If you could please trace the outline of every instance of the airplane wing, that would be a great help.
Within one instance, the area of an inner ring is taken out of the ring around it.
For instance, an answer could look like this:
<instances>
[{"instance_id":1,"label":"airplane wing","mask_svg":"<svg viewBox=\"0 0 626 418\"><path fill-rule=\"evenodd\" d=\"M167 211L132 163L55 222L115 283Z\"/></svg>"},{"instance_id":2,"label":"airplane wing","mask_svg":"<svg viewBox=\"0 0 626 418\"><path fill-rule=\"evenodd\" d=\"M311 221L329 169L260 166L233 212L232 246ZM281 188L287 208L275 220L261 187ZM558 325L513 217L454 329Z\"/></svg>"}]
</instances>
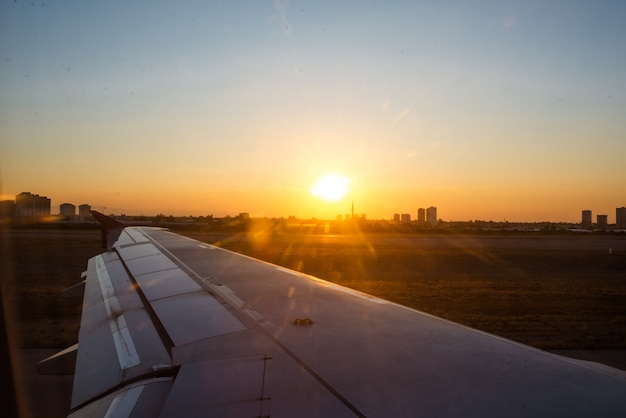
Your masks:
<instances>
[{"instance_id":1,"label":"airplane wing","mask_svg":"<svg viewBox=\"0 0 626 418\"><path fill-rule=\"evenodd\" d=\"M345 416L506 417L553 417L626 416L626 374L617 369L578 362L488 334L313 277L180 236L162 228L124 226L94 212L105 228L109 250L89 260L85 278L82 316L78 346L74 347L75 371L70 417L102 416L339 417Z\"/></svg>"}]
</instances>

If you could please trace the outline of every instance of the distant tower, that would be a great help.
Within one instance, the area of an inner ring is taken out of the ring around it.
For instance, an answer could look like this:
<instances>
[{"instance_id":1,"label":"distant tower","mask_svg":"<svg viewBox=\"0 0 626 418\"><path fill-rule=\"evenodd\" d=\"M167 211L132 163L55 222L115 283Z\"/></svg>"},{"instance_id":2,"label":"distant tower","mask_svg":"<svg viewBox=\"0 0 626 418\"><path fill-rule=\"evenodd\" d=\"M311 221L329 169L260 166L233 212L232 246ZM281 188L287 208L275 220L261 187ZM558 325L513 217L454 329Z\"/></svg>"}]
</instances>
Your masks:
<instances>
[{"instance_id":1,"label":"distant tower","mask_svg":"<svg viewBox=\"0 0 626 418\"><path fill-rule=\"evenodd\" d=\"M400 221L400 214L396 213L393 215L393 219L395 223L399 223Z\"/></svg>"},{"instance_id":2,"label":"distant tower","mask_svg":"<svg viewBox=\"0 0 626 418\"><path fill-rule=\"evenodd\" d=\"M67 218L75 217L76 213L76 206L70 203L64 203L60 205L60 216Z\"/></svg>"},{"instance_id":3,"label":"distant tower","mask_svg":"<svg viewBox=\"0 0 626 418\"><path fill-rule=\"evenodd\" d=\"M351 219L354 219L354 203L352 200L351 213Z\"/></svg>"},{"instance_id":4,"label":"distant tower","mask_svg":"<svg viewBox=\"0 0 626 418\"><path fill-rule=\"evenodd\" d=\"M616 208L616 227L622 229L626 229L626 207L622 207L620 208Z\"/></svg>"},{"instance_id":5,"label":"distant tower","mask_svg":"<svg viewBox=\"0 0 626 418\"><path fill-rule=\"evenodd\" d=\"M600 229L606 229L608 225L608 215L597 215L597 227Z\"/></svg>"},{"instance_id":6,"label":"distant tower","mask_svg":"<svg viewBox=\"0 0 626 418\"><path fill-rule=\"evenodd\" d=\"M592 211L590 210L583 210L582 212L582 216L581 227L585 229L591 229L592 227Z\"/></svg>"},{"instance_id":7,"label":"distant tower","mask_svg":"<svg viewBox=\"0 0 626 418\"><path fill-rule=\"evenodd\" d=\"M419 226L424 226L426 222L426 210L423 208L419 208L418 210L417 217L417 221Z\"/></svg>"},{"instance_id":8,"label":"distant tower","mask_svg":"<svg viewBox=\"0 0 626 418\"><path fill-rule=\"evenodd\" d=\"M426 209L426 222L429 226L433 227L437 225L437 208L432 206Z\"/></svg>"},{"instance_id":9,"label":"distant tower","mask_svg":"<svg viewBox=\"0 0 626 418\"><path fill-rule=\"evenodd\" d=\"M410 223L411 221L411 215L408 213L403 213L405 214L401 214L401 222L404 223Z\"/></svg>"}]
</instances>

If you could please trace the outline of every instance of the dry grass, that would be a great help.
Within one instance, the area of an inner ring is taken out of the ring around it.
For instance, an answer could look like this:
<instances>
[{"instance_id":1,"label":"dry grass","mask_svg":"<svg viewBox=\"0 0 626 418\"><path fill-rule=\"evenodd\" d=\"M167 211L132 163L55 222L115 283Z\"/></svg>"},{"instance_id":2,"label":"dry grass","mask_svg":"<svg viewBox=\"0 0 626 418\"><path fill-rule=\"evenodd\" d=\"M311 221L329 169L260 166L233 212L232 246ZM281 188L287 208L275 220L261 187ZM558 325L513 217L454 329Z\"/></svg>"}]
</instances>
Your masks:
<instances>
[{"instance_id":1,"label":"dry grass","mask_svg":"<svg viewBox=\"0 0 626 418\"><path fill-rule=\"evenodd\" d=\"M53 348L69 346L77 341L82 301L78 299L69 299L62 296L62 290L79 282L81 274L86 268L88 259L100 251L100 230L53 230L49 229L23 230L5 230L2 250L11 254L3 270L4 279L12 278L12 282L7 284L12 289L13 297L12 301L18 322L17 333L18 346L30 348Z\"/></svg>"}]
</instances>

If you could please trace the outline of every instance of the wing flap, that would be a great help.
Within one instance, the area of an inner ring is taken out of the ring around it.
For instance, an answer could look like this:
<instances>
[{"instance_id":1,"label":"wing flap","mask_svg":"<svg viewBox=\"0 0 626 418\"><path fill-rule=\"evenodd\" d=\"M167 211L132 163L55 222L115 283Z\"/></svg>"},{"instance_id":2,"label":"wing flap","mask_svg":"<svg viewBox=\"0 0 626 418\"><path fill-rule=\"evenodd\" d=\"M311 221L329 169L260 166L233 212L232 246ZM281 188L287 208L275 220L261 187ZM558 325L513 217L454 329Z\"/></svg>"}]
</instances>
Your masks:
<instances>
[{"instance_id":1,"label":"wing flap","mask_svg":"<svg viewBox=\"0 0 626 418\"><path fill-rule=\"evenodd\" d=\"M225 334L246 330L246 326L177 265L149 242L148 238L139 230L134 230L132 242L126 241L109 251L91 259L88 266L75 376L72 400L72 407L78 407L139 377L163 373L162 367L173 368L171 352L176 347Z\"/></svg>"},{"instance_id":2,"label":"wing flap","mask_svg":"<svg viewBox=\"0 0 626 418\"><path fill-rule=\"evenodd\" d=\"M106 253L89 260L87 277L79 337L79 347L77 356L72 399L72 407L77 407L115 388L127 379L153 372L152 364L170 364L171 360L159 334L119 259L114 253Z\"/></svg>"}]
</instances>

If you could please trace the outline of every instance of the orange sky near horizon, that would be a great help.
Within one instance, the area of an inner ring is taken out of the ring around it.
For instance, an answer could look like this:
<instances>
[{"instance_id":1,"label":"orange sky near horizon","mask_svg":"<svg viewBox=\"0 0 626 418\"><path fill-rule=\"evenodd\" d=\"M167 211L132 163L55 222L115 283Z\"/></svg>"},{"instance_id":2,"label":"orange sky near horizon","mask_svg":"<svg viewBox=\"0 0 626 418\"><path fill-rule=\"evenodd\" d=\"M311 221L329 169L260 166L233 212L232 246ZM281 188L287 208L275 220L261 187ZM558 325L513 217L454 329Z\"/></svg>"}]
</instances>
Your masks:
<instances>
[{"instance_id":1,"label":"orange sky near horizon","mask_svg":"<svg viewBox=\"0 0 626 418\"><path fill-rule=\"evenodd\" d=\"M528 5L518 3L433 5L411 2L380 4L255 3L239 9L237 3L176 5L157 1L148 9L135 5L97 4L90 10L70 4L48 4L45 11L19 2L0 5L0 90L0 196L8 200L25 191L51 197L53 213L61 203L88 204L97 209L132 215L238 215L332 219L354 210L372 219L391 219L394 213L418 214L416 209L436 206L441 220L466 220L579 222L584 208L615 222L615 208L626 206L626 48L626 3L611 2ZM350 179L350 191L341 202L329 203L311 195L310 189L320 177L333 171Z\"/></svg>"},{"instance_id":2,"label":"orange sky near horizon","mask_svg":"<svg viewBox=\"0 0 626 418\"><path fill-rule=\"evenodd\" d=\"M484 220L520 222L580 222L582 209L591 209L594 215L607 214L610 223L615 221L615 203L610 199L602 200L601 195L590 204L587 197L568 191L556 195L551 191L535 191L531 199L511 210L510 200L518 200L518 191L484 190L477 197L461 190L429 191L421 194L413 190L377 190L369 196L358 189L351 190L346 197L337 202L327 202L311 195L305 188L298 190L242 190L238 191L226 190L205 192L179 191L168 194L167 200L149 190L131 197L115 192L105 195L98 192L90 193L83 191L74 194L68 190L64 200L54 195L39 193L51 197L53 213L57 213L60 203L89 204L95 209L108 213L152 216L160 213L178 216L202 216L211 214L217 217L247 212L253 217L282 217L295 216L299 218L335 219L337 215L350 214L353 202L355 214L365 214L368 219L391 219L394 213L410 213L413 220L417 217L417 209L437 206L439 218L448 221ZM543 206L537 203L552 199L559 200L561 205ZM3 194L2 200L16 198Z\"/></svg>"}]
</instances>

